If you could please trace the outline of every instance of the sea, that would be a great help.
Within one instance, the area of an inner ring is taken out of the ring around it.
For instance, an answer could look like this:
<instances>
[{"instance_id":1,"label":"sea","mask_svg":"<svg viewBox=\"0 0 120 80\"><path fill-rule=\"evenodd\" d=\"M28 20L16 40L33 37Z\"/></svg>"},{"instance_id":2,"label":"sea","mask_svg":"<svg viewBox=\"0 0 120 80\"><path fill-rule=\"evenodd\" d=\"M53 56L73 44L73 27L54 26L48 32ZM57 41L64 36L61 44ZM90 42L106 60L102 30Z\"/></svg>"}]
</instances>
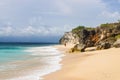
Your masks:
<instances>
[{"instance_id":1,"label":"sea","mask_svg":"<svg viewBox=\"0 0 120 80\"><path fill-rule=\"evenodd\" d=\"M43 76L44 76L50 73L55 72L55 71L60 69L61 68L61 64L60 63L61 59L64 55L54 47L52 47L59 44L49 43L0 43L0 80L44 80Z\"/></svg>"}]
</instances>

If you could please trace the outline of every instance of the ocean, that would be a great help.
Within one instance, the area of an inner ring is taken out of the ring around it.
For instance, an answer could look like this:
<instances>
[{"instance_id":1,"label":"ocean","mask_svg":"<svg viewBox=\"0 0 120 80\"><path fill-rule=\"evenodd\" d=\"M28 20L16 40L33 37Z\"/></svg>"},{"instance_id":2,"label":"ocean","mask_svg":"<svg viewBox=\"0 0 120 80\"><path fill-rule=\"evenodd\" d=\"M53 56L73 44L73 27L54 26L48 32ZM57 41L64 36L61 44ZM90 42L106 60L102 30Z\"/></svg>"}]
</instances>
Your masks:
<instances>
[{"instance_id":1,"label":"ocean","mask_svg":"<svg viewBox=\"0 0 120 80\"><path fill-rule=\"evenodd\" d=\"M42 76L43 76L50 73L55 71L61 68L61 64L58 63L61 61L61 57L64 55L62 54L54 47L53 46L58 44L42 43L0 43L0 80L44 80Z\"/></svg>"}]
</instances>

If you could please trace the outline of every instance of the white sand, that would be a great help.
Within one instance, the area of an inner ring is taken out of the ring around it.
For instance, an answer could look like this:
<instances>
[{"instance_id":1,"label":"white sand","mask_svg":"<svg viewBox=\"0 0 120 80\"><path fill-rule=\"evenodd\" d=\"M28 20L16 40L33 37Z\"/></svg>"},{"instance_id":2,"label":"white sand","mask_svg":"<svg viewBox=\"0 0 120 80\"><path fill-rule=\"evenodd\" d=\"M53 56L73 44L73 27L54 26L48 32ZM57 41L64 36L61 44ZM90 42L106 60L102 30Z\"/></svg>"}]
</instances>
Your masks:
<instances>
[{"instance_id":1,"label":"white sand","mask_svg":"<svg viewBox=\"0 0 120 80\"><path fill-rule=\"evenodd\" d=\"M45 80L120 80L120 48L111 48L111 49L95 51L81 53L71 54L66 53L66 56L64 57L62 62L61 62L63 65L61 70L54 72L46 76L45 75ZM58 49L65 52L67 48L68 47L61 46L57 46Z\"/></svg>"}]
</instances>

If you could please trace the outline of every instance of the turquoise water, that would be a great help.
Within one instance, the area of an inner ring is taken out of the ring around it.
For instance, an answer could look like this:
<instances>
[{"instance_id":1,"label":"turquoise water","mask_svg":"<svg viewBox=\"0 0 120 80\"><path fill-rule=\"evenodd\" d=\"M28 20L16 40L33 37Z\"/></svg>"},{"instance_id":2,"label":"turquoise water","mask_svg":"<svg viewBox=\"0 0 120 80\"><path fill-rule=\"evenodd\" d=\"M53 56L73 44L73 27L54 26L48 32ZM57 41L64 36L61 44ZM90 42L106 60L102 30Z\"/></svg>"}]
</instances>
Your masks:
<instances>
[{"instance_id":1,"label":"turquoise water","mask_svg":"<svg viewBox=\"0 0 120 80\"><path fill-rule=\"evenodd\" d=\"M61 61L61 57L64 55L62 54L54 47L52 46L57 44L45 44L41 43L43 44L27 43L28 44L24 43L0 43L0 80L43 80L42 77L43 76L50 73L60 69L61 68L61 64L58 63Z\"/></svg>"},{"instance_id":2,"label":"turquoise water","mask_svg":"<svg viewBox=\"0 0 120 80\"><path fill-rule=\"evenodd\" d=\"M0 63L4 63L9 62L16 60L20 60L27 59L26 55L27 56L29 54L31 53L29 52L24 51L30 48L37 47L47 46L52 45L54 44L42 44L38 43L40 44L30 43L1 43L0 46Z\"/></svg>"},{"instance_id":3,"label":"turquoise water","mask_svg":"<svg viewBox=\"0 0 120 80\"><path fill-rule=\"evenodd\" d=\"M0 63L10 62L14 60L17 60L24 59L24 57L22 57L28 54L28 53L24 51L26 48L27 47L14 46L10 46L4 45L6 46L0 46Z\"/></svg>"}]
</instances>

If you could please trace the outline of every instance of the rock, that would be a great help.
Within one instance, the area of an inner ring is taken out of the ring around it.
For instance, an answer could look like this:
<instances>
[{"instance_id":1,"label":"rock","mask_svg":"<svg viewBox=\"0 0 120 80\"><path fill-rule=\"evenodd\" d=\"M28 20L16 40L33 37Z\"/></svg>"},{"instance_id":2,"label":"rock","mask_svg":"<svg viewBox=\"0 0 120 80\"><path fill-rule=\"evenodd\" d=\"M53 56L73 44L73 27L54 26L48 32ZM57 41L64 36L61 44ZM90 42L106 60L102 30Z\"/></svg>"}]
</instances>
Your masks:
<instances>
[{"instance_id":1,"label":"rock","mask_svg":"<svg viewBox=\"0 0 120 80\"><path fill-rule=\"evenodd\" d=\"M111 44L107 42L105 43L103 43L97 46L97 50L107 49L111 48Z\"/></svg>"},{"instance_id":2,"label":"rock","mask_svg":"<svg viewBox=\"0 0 120 80\"><path fill-rule=\"evenodd\" d=\"M87 37L88 39L89 33L86 29L84 29L79 32L80 40L79 39L80 43L85 44L86 42Z\"/></svg>"},{"instance_id":3,"label":"rock","mask_svg":"<svg viewBox=\"0 0 120 80\"><path fill-rule=\"evenodd\" d=\"M64 44L64 45L68 44L72 44L76 45L72 48L71 48L70 52L79 51L83 52L84 50L85 52L85 48L90 47L97 47L98 50L111 48L111 47L115 46L113 47L118 47L120 46L119 42L115 42L116 40L119 36L120 34L120 23L106 23L108 24L103 24L98 27L94 28L86 27L81 26L83 27L78 26L80 27L75 28L71 31L64 34L64 35L60 40L60 44ZM117 37L116 39L116 35Z\"/></svg>"},{"instance_id":4,"label":"rock","mask_svg":"<svg viewBox=\"0 0 120 80\"><path fill-rule=\"evenodd\" d=\"M95 30L88 31L87 29L84 29L80 31L79 34L80 38L79 39L79 43L82 44L87 45L85 46L90 47L94 46L94 43L96 42L92 41L92 38L95 34Z\"/></svg>"},{"instance_id":5,"label":"rock","mask_svg":"<svg viewBox=\"0 0 120 80\"><path fill-rule=\"evenodd\" d=\"M116 40L114 37L109 37L107 38L102 40L96 44L97 50L108 49L112 47L113 47L113 45Z\"/></svg>"},{"instance_id":6,"label":"rock","mask_svg":"<svg viewBox=\"0 0 120 80\"><path fill-rule=\"evenodd\" d=\"M71 52L76 52L77 51L84 52L86 47L84 44L76 44L72 49L71 47Z\"/></svg>"},{"instance_id":7,"label":"rock","mask_svg":"<svg viewBox=\"0 0 120 80\"><path fill-rule=\"evenodd\" d=\"M119 48L120 48L120 39L118 39L113 45L114 47Z\"/></svg>"},{"instance_id":8,"label":"rock","mask_svg":"<svg viewBox=\"0 0 120 80\"><path fill-rule=\"evenodd\" d=\"M66 32L62 38L61 38L59 42L61 43L59 44L79 44L79 37L75 34L71 32Z\"/></svg>"},{"instance_id":9,"label":"rock","mask_svg":"<svg viewBox=\"0 0 120 80\"><path fill-rule=\"evenodd\" d=\"M116 40L114 37L110 37L108 38L107 38L103 40L101 40L98 44L97 42L96 46L101 45L104 43L109 43L111 46L112 48L112 46Z\"/></svg>"}]
</instances>

